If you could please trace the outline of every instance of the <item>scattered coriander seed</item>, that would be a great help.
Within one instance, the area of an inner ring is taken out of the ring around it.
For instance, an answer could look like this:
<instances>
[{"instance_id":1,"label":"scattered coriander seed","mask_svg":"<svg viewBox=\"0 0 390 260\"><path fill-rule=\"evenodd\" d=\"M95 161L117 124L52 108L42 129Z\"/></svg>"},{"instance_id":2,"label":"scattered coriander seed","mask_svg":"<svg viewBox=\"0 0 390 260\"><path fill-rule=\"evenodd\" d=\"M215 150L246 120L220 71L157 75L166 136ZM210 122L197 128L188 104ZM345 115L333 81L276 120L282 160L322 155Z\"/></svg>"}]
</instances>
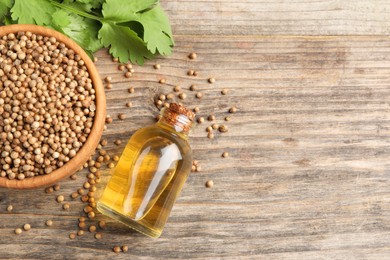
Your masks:
<instances>
[{"instance_id":1,"label":"scattered coriander seed","mask_svg":"<svg viewBox=\"0 0 390 260\"><path fill-rule=\"evenodd\" d=\"M156 106L160 106L164 103L160 100L158 100L154 103L156 103Z\"/></svg>"},{"instance_id":2,"label":"scattered coriander seed","mask_svg":"<svg viewBox=\"0 0 390 260\"><path fill-rule=\"evenodd\" d=\"M48 220L45 222L46 226L52 226L53 224L52 220Z\"/></svg>"},{"instance_id":3,"label":"scattered coriander seed","mask_svg":"<svg viewBox=\"0 0 390 260\"><path fill-rule=\"evenodd\" d=\"M206 129L206 132L212 132L213 129L212 126L208 126Z\"/></svg>"},{"instance_id":4,"label":"scattered coriander seed","mask_svg":"<svg viewBox=\"0 0 390 260\"><path fill-rule=\"evenodd\" d=\"M125 78L130 78L132 76L132 72L129 71L125 73Z\"/></svg>"},{"instance_id":5,"label":"scattered coriander seed","mask_svg":"<svg viewBox=\"0 0 390 260\"><path fill-rule=\"evenodd\" d=\"M196 107L192 110L196 113L198 113L200 111L199 107Z\"/></svg>"},{"instance_id":6,"label":"scattered coriander seed","mask_svg":"<svg viewBox=\"0 0 390 260\"><path fill-rule=\"evenodd\" d=\"M106 225L105 221L100 221L99 220L98 225L101 229L103 229L107 226Z\"/></svg>"},{"instance_id":7,"label":"scattered coriander seed","mask_svg":"<svg viewBox=\"0 0 390 260\"><path fill-rule=\"evenodd\" d=\"M223 89L221 92L222 95L226 95L228 93L228 89Z\"/></svg>"},{"instance_id":8,"label":"scattered coriander seed","mask_svg":"<svg viewBox=\"0 0 390 260\"><path fill-rule=\"evenodd\" d=\"M112 84L111 83L107 83L105 87L107 88L105 89L112 89Z\"/></svg>"},{"instance_id":9,"label":"scattered coriander seed","mask_svg":"<svg viewBox=\"0 0 390 260\"><path fill-rule=\"evenodd\" d=\"M56 199L58 203L65 201L64 200L64 196L63 195L59 195L59 197L58 195Z\"/></svg>"},{"instance_id":10,"label":"scattered coriander seed","mask_svg":"<svg viewBox=\"0 0 390 260\"><path fill-rule=\"evenodd\" d=\"M212 180L208 180L205 184L206 187L209 188L213 187L214 184Z\"/></svg>"},{"instance_id":11,"label":"scattered coriander seed","mask_svg":"<svg viewBox=\"0 0 390 260\"><path fill-rule=\"evenodd\" d=\"M194 165L191 166L191 171L194 172L196 171L196 166Z\"/></svg>"},{"instance_id":12,"label":"scattered coriander seed","mask_svg":"<svg viewBox=\"0 0 390 260\"><path fill-rule=\"evenodd\" d=\"M196 91L197 90L197 86L195 85L191 85L189 89L192 91Z\"/></svg>"},{"instance_id":13,"label":"scattered coriander seed","mask_svg":"<svg viewBox=\"0 0 390 260\"><path fill-rule=\"evenodd\" d=\"M170 107L170 103L165 102L163 105L163 107L168 108Z\"/></svg>"},{"instance_id":14,"label":"scattered coriander seed","mask_svg":"<svg viewBox=\"0 0 390 260\"><path fill-rule=\"evenodd\" d=\"M114 62L118 62L119 59L117 57L113 57L115 58L112 58L113 63Z\"/></svg>"},{"instance_id":15,"label":"scattered coriander seed","mask_svg":"<svg viewBox=\"0 0 390 260\"><path fill-rule=\"evenodd\" d=\"M14 233L18 235L22 233L22 229L20 228L16 228L14 232L16 232Z\"/></svg>"},{"instance_id":16,"label":"scattered coriander seed","mask_svg":"<svg viewBox=\"0 0 390 260\"><path fill-rule=\"evenodd\" d=\"M160 67L160 64L156 64L152 67L154 67L154 69L160 69L161 65Z\"/></svg>"},{"instance_id":17,"label":"scattered coriander seed","mask_svg":"<svg viewBox=\"0 0 390 260\"><path fill-rule=\"evenodd\" d=\"M54 191L56 191L60 190L60 185L59 184L55 184L53 187Z\"/></svg>"},{"instance_id":18,"label":"scattered coriander seed","mask_svg":"<svg viewBox=\"0 0 390 260\"><path fill-rule=\"evenodd\" d=\"M78 225L79 228L84 229L86 226L85 222L80 222Z\"/></svg>"},{"instance_id":19,"label":"scattered coriander seed","mask_svg":"<svg viewBox=\"0 0 390 260\"><path fill-rule=\"evenodd\" d=\"M161 84L165 84L166 82L166 80L164 79L160 79L159 82Z\"/></svg>"},{"instance_id":20,"label":"scattered coriander seed","mask_svg":"<svg viewBox=\"0 0 390 260\"><path fill-rule=\"evenodd\" d=\"M121 113L119 114L118 115L118 119L123 120L125 119L126 115L122 113Z\"/></svg>"},{"instance_id":21,"label":"scattered coriander seed","mask_svg":"<svg viewBox=\"0 0 390 260\"><path fill-rule=\"evenodd\" d=\"M7 207L7 211L10 212L12 212L13 208L13 206L12 205L8 205Z\"/></svg>"},{"instance_id":22,"label":"scattered coriander seed","mask_svg":"<svg viewBox=\"0 0 390 260\"><path fill-rule=\"evenodd\" d=\"M184 93L180 93L179 96L180 99L185 99L187 95Z\"/></svg>"},{"instance_id":23,"label":"scattered coriander seed","mask_svg":"<svg viewBox=\"0 0 390 260\"><path fill-rule=\"evenodd\" d=\"M112 77L110 76L106 76L105 79L106 82L108 83L112 81Z\"/></svg>"},{"instance_id":24,"label":"scattered coriander seed","mask_svg":"<svg viewBox=\"0 0 390 260\"><path fill-rule=\"evenodd\" d=\"M194 166L196 167L195 170L196 172L200 172L201 170L201 166L199 165Z\"/></svg>"},{"instance_id":25,"label":"scattered coriander seed","mask_svg":"<svg viewBox=\"0 0 390 260\"><path fill-rule=\"evenodd\" d=\"M229 153L227 152L223 152L222 155L223 158L227 158L229 155Z\"/></svg>"},{"instance_id":26,"label":"scattered coriander seed","mask_svg":"<svg viewBox=\"0 0 390 260\"><path fill-rule=\"evenodd\" d=\"M114 155L113 158L113 159L115 162L119 161L120 157L118 155Z\"/></svg>"},{"instance_id":27,"label":"scattered coriander seed","mask_svg":"<svg viewBox=\"0 0 390 260\"><path fill-rule=\"evenodd\" d=\"M213 121L217 118L213 115L209 115L207 119L209 121Z\"/></svg>"},{"instance_id":28,"label":"scattered coriander seed","mask_svg":"<svg viewBox=\"0 0 390 260\"><path fill-rule=\"evenodd\" d=\"M130 107L128 108L132 107L132 102L127 102L126 105L126 107Z\"/></svg>"},{"instance_id":29,"label":"scattered coriander seed","mask_svg":"<svg viewBox=\"0 0 390 260\"><path fill-rule=\"evenodd\" d=\"M198 72L196 71L194 71L193 74L193 76L198 76Z\"/></svg>"},{"instance_id":30,"label":"scattered coriander seed","mask_svg":"<svg viewBox=\"0 0 390 260\"><path fill-rule=\"evenodd\" d=\"M203 97L203 93L202 92L198 92L197 94L196 92L196 98L201 99Z\"/></svg>"},{"instance_id":31,"label":"scattered coriander seed","mask_svg":"<svg viewBox=\"0 0 390 260\"><path fill-rule=\"evenodd\" d=\"M95 213L93 212L89 212L88 214L88 218L90 218L90 219L95 217Z\"/></svg>"},{"instance_id":32,"label":"scattered coriander seed","mask_svg":"<svg viewBox=\"0 0 390 260\"><path fill-rule=\"evenodd\" d=\"M175 86L173 90L175 91L173 92L178 92L182 89L181 88L180 86Z\"/></svg>"},{"instance_id":33,"label":"scattered coriander seed","mask_svg":"<svg viewBox=\"0 0 390 260\"><path fill-rule=\"evenodd\" d=\"M119 139L118 139L114 141L115 146L116 145L119 145L123 142Z\"/></svg>"},{"instance_id":34,"label":"scattered coriander seed","mask_svg":"<svg viewBox=\"0 0 390 260\"><path fill-rule=\"evenodd\" d=\"M134 93L135 91L134 87L130 87L129 89L128 87L128 92L130 93Z\"/></svg>"},{"instance_id":35,"label":"scattered coriander seed","mask_svg":"<svg viewBox=\"0 0 390 260\"><path fill-rule=\"evenodd\" d=\"M210 132L209 132L207 136L209 139L213 139L214 137L214 133Z\"/></svg>"},{"instance_id":36,"label":"scattered coriander seed","mask_svg":"<svg viewBox=\"0 0 390 260\"><path fill-rule=\"evenodd\" d=\"M219 126L219 131L223 133L227 132L228 131L228 127L226 125L223 125Z\"/></svg>"},{"instance_id":37,"label":"scattered coriander seed","mask_svg":"<svg viewBox=\"0 0 390 260\"><path fill-rule=\"evenodd\" d=\"M158 98L158 99L162 101L166 100L166 96L164 94L160 94Z\"/></svg>"},{"instance_id":38,"label":"scattered coriander seed","mask_svg":"<svg viewBox=\"0 0 390 260\"><path fill-rule=\"evenodd\" d=\"M83 195L85 192L83 188L79 188L77 191L79 195Z\"/></svg>"},{"instance_id":39,"label":"scattered coriander seed","mask_svg":"<svg viewBox=\"0 0 390 260\"><path fill-rule=\"evenodd\" d=\"M188 70L187 73L187 75L192 76L194 75L194 70Z\"/></svg>"},{"instance_id":40,"label":"scattered coriander seed","mask_svg":"<svg viewBox=\"0 0 390 260\"><path fill-rule=\"evenodd\" d=\"M47 187L45 190L46 193L52 193L54 191L53 187Z\"/></svg>"},{"instance_id":41,"label":"scattered coriander seed","mask_svg":"<svg viewBox=\"0 0 390 260\"><path fill-rule=\"evenodd\" d=\"M174 98L174 94L170 93L166 95L166 99L169 100L175 99Z\"/></svg>"},{"instance_id":42,"label":"scattered coriander seed","mask_svg":"<svg viewBox=\"0 0 390 260\"><path fill-rule=\"evenodd\" d=\"M86 218L82 216L78 218L78 221L81 222L85 222L86 220Z\"/></svg>"},{"instance_id":43,"label":"scattered coriander seed","mask_svg":"<svg viewBox=\"0 0 390 260\"><path fill-rule=\"evenodd\" d=\"M113 119L109 116L107 116L105 120L106 123L108 124L112 123Z\"/></svg>"},{"instance_id":44,"label":"scattered coriander seed","mask_svg":"<svg viewBox=\"0 0 390 260\"><path fill-rule=\"evenodd\" d=\"M120 71L124 71L125 70L125 66L123 64L119 64L121 65L118 65L118 70Z\"/></svg>"},{"instance_id":45,"label":"scattered coriander seed","mask_svg":"<svg viewBox=\"0 0 390 260\"><path fill-rule=\"evenodd\" d=\"M193 52L194 53L190 53L188 56L190 60L191 59L192 60L197 58L197 54Z\"/></svg>"},{"instance_id":46,"label":"scattered coriander seed","mask_svg":"<svg viewBox=\"0 0 390 260\"><path fill-rule=\"evenodd\" d=\"M227 116L223 119L226 121L230 121L230 116Z\"/></svg>"},{"instance_id":47,"label":"scattered coriander seed","mask_svg":"<svg viewBox=\"0 0 390 260\"><path fill-rule=\"evenodd\" d=\"M128 246L124 245L123 247L122 245L122 250L123 252L127 252L128 250Z\"/></svg>"},{"instance_id":48,"label":"scattered coriander seed","mask_svg":"<svg viewBox=\"0 0 390 260\"><path fill-rule=\"evenodd\" d=\"M75 239L76 238L76 234L74 233L70 233L69 236L70 239Z\"/></svg>"},{"instance_id":49,"label":"scattered coriander seed","mask_svg":"<svg viewBox=\"0 0 390 260\"><path fill-rule=\"evenodd\" d=\"M219 125L215 123L213 124L212 125L212 129L216 130L217 129L219 128Z\"/></svg>"},{"instance_id":50,"label":"scattered coriander seed","mask_svg":"<svg viewBox=\"0 0 390 260\"><path fill-rule=\"evenodd\" d=\"M125 65L126 68L130 70L131 68L132 70L132 64L128 63Z\"/></svg>"},{"instance_id":51,"label":"scattered coriander seed","mask_svg":"<svg viewBox=\"0 0 390 260\"><path fill-rule=\"evenodd\" d=\"M90 230L88 231L92 233L95 232L97 228L95 227L97 226L91 225L88 230Z\"/></svg>"},{"instance_id":52,"label":"scattered coriander seed","mask_svg":"<svg viewBox=\"0 0 390 260\"><path fill-rule=\"evenodd\" d=\"M79 194L77 192L73 192L71 195L71 198L74 199L78 198Z\"/></svg>"},{"instance_id":53,"label":"scattered coriander seed","mask_svg":"<svg viewBox=\"0 0 390 260\"><path fill-rule=\"evenodd\" d=\"M70 179L75 180L77 179L77 174L72 174L70 177Z\"/></svg>"},{"instance_id":54,"label":"scattered coriander seed","mask_svg":"<svg viewBox=\"0 0 390 260\"><path fill-rule=\"evenodd\" d=\"M68 203L64 203L63 206L64 211L65 210L69 210L70 208L70 204Z\"/></svg>"},{"instance_id":55,"label":"scattered coriander seed","mask_svg":"<svg viewBox=\"0 0 390 260\"><path fill-rule=\"evenodd\" d=\"M215 78L213 77L212 77L208 79L208 81L210 84L215 82Z\"/></svg>"},{"instance_id":56,"label":"scattered coriander seed","mask_svg":"<svg viewBox=\"0 0 390 260\"><path fill-rule=\"evenodd\" d=\"M232 107L229 109L229 113L234 113L238 110L237 109L236 107Z\"/></svg>"},{"instance_id":57,"label":"scattered coriander seed","mask_svg":"<svg viewBox=\"0 0 390 260\"><path fill-rule=\"evenodd\" d=\"M118 246L114 246L113 249L114 252L117 253L121 252L121 248Z\"/></svg>"},{"instance_id":58,"label":"scattered coriander seed","mask_svg":"<svg viewBox=\"0 0 390 260\"><path fill-rule=\"evenodd\" d=\"M115 167L114 163L110 162L107 166L109 166L107 167L111 169Z\"/></svg>"},{"instance_id":59,"label":"scattered coriander seed","mask_svg":"<svg viewBox=\"0 0 390 260\"><path fill-rule=\"evenodd\" d=\"M31 225L29 224L24 224L23 228L26 232L27 231L31 230Z\"/></svg>"},{"instance_id":60,"label":"scattered coriander seed","mask_svg":"<svg viewBox=\"0 0 390 260\"><path fill-rule=\"evenodd\" d=\"M94 239L101 239L102 238L102 234L100 233L96 233L94 237L96 238Z\"/></svg>"},{"instance_id":61,"label":"scattered coriander seed","mask_svg":"<svg viewBox=\"0 0 390 260\"><path fill-rule=\"evenodd\" d=\"M78 229L77 236L81 236L84 235L84 230L79 230Z\"/></svg>"},{"instance_id":62,"label":"scattered coriander seed","mask_svg":"<svg viewBox=\"0 0 390 260\"><path fill-rule=\"evenodd\" d=\"M96 62L98 61L98 58L96 57L94 57L93 61Z\"/></svg>"},{"instance_id":63,"label":"scattered coriander seed","mask_svg":"<svg viewBox=\"0 0 390 260\"><path fill-rule=\"evenodd\" d=\"M106 146L108 143L107 139L102 139L100 142L100 143L102 146Z\"/></svg>"},{"instance_id":64,"label":"scattered coriander seed","mask_svg":"<svg viewBox=\"0 0 390 260\"><path fill-rule=\"evenodd\" d=\"M199 117L197 120L198 123L203 123L204 122L204 118L203 117Z\"/></svg>"}]
</instances>

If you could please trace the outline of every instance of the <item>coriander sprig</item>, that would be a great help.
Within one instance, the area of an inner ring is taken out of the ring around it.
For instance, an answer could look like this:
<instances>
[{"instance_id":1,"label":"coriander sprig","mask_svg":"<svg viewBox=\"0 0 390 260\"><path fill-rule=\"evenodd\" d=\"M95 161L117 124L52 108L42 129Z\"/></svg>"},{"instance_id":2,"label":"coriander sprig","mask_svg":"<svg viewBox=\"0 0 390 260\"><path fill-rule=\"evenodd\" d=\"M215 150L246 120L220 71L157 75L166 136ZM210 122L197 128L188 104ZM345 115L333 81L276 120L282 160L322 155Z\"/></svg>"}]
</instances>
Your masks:
<instances>
[{"instance_id":1,"label":"coriander sprig","mask_svg":"<svg viewBox=\"0 0 390 260\"><path fill-rule=\"evenodd\" d=\"M11 24L15 23L26 24L36 24L52 28L67 35L75 41L90 54L104 47L108 47L111 54L122 62L131 61L142 65L146 59L154 58L156 54L167 55L171 54L174 42L168 18L157 0L134 0L130 1L116 0L0 0L0 24Z\"/></svg>"}]
</instances>

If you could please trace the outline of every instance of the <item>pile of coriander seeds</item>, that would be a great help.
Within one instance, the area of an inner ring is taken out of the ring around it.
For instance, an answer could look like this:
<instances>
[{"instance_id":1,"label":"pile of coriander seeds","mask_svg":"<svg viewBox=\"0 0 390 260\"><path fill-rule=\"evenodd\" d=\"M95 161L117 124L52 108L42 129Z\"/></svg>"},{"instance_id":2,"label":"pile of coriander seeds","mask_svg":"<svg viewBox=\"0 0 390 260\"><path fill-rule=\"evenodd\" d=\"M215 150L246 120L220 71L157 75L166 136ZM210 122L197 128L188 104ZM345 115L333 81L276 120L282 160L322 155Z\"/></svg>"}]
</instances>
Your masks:
<instances>
[{"instance_id":1,"label":"pile of coriander seeds","mask_svg":"<svg viewBox=\"0 0 390 260\"><path fill-rule=\"evenodd\" d=\"M0 37L0 176L5 178L22 180L26 178L50 173L62 166L74 156L86 141L88 136L91 131L96 108L95 103L95 92L86 66L80 56L53 37L47 37L29 32L20 32L15 34L11 33Z\"/></svg>"}]
</instances>

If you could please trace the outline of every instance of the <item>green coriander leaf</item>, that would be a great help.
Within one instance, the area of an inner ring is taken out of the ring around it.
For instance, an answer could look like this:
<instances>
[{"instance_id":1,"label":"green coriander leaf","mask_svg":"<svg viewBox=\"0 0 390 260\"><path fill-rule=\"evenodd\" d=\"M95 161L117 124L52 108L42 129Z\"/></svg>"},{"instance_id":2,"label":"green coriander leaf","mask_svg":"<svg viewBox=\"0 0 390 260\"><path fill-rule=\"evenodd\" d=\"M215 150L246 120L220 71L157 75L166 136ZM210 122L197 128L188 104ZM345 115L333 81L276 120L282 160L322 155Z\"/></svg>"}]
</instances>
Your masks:
<instances>
[{"instance_id":1,"label":"green coriander leaf","mask_svg":"<svg viewBox=\"0 0 390 260\"><path fill-rule=\"evenodd\" d=\"M136 13L143 11L152 7L159 1L157 0L134 0L130 1L116 0L107 0L103 5L103 16L108 20L115 22L123 22L136 20Z\"/></svg>"},{"instance_id":2,"label":"green coriander leaf","mask_svg":"<svg viewBox=\"0 0 390 260\"><path fill-rule=\"evenodd\" d=\"M103 47L98 37L98 32L100 27L100 23L96 21L76 15L72 13L69 13L65 11L67 14L70 22L67 26L62 28L63 32L75 41L82 47L86 50L89 50L90 52L94 52Z\"/></svg>"},{"instance_id":3,"label":"green coriander leaf","mask_svg":"<svg viewBox=\"0 0 390 260\"><path fill-rule=\"evenodd\" d=\"M144 12L139 15L139 22L143 25L144 29L144 40L147 44L147 48L153 53L159 52L160 54L165 55L171 54L174 43L171 29L169 23L168 17L160 6L157 6L152 9L148 11Z\"/></svg>"},{"instance_id":4,"label":"green coriander leaf","mask_svg":"<svg viewBox=\"0 0 390 260\"><path fill-rule=\"evenodd\" d=\"M129 60L132 62L136 62L141 65L144 63L145 58L152 58L153 56L148 50L145 45L141 38L138 37L136 33L131 30L127 27L118 25L108 22L103 22L103 25L99 32L99 37L103 43L104 47L110 47L109 51L114 57L118 57L121 62L125 62Z\"/></svg>"},{"instance_id":5,"label":"green coriander leaf","mask_svg":"<svg viewBox=\"0 0 390 260\"><path fill-rule=\"evenodd\" d=\"M11 10L11 16L13 20L17 20L19 24L28 24L47 25L51 24L51 19L53 14L56 10L52 4L47 0L15 0L14 5Z\"/></svg>"},{"instance_id":6,"label":"green coriander leaf","mask_svg":"<svg viewBox=\"0 0 390 260\"><path fill-rule=\"evenodd\" d=\"M8 13L10 8L11 8L12 4L12 0L0 0L0 22L2 22L5 17Z\"/></svg>"},{"instance_id":7,"label":"green coriander leaf","mask_svg":"<svg viewBox=\"0 0 390 260\"><path fill-rule=\"evenodd\" d=\"M61 28L63 28L69 25L70 23L70 21L69 16L67 12L61 9L59 9L55 12L54 12L52 20L53 20L53 23Z\"/></svg>"}]
</instances>

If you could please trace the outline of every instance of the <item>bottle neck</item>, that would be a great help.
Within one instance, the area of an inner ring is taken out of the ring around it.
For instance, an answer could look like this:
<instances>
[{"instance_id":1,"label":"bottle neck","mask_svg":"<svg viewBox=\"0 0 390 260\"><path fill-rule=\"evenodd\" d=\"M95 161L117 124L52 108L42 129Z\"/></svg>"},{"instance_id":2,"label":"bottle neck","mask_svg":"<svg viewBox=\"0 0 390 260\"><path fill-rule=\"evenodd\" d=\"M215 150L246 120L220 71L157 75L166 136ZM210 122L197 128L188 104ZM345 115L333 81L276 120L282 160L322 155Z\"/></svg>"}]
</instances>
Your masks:
<instances>
[{"instance_id":1,"label":"bottle neck","mask_svg":"<svg viewBox=\"0 0 390 260\"><path fill-rule=\"evenodd\" d=\"M181 136L182 138L187 139L188 137L189 131L192 125L192 121L186 116L182 114L177 113L168 109L164 108L161 113L161 117L157 124L164 128L167 128L172 131L172 130Z\"/></svg>"}]
</instances>

